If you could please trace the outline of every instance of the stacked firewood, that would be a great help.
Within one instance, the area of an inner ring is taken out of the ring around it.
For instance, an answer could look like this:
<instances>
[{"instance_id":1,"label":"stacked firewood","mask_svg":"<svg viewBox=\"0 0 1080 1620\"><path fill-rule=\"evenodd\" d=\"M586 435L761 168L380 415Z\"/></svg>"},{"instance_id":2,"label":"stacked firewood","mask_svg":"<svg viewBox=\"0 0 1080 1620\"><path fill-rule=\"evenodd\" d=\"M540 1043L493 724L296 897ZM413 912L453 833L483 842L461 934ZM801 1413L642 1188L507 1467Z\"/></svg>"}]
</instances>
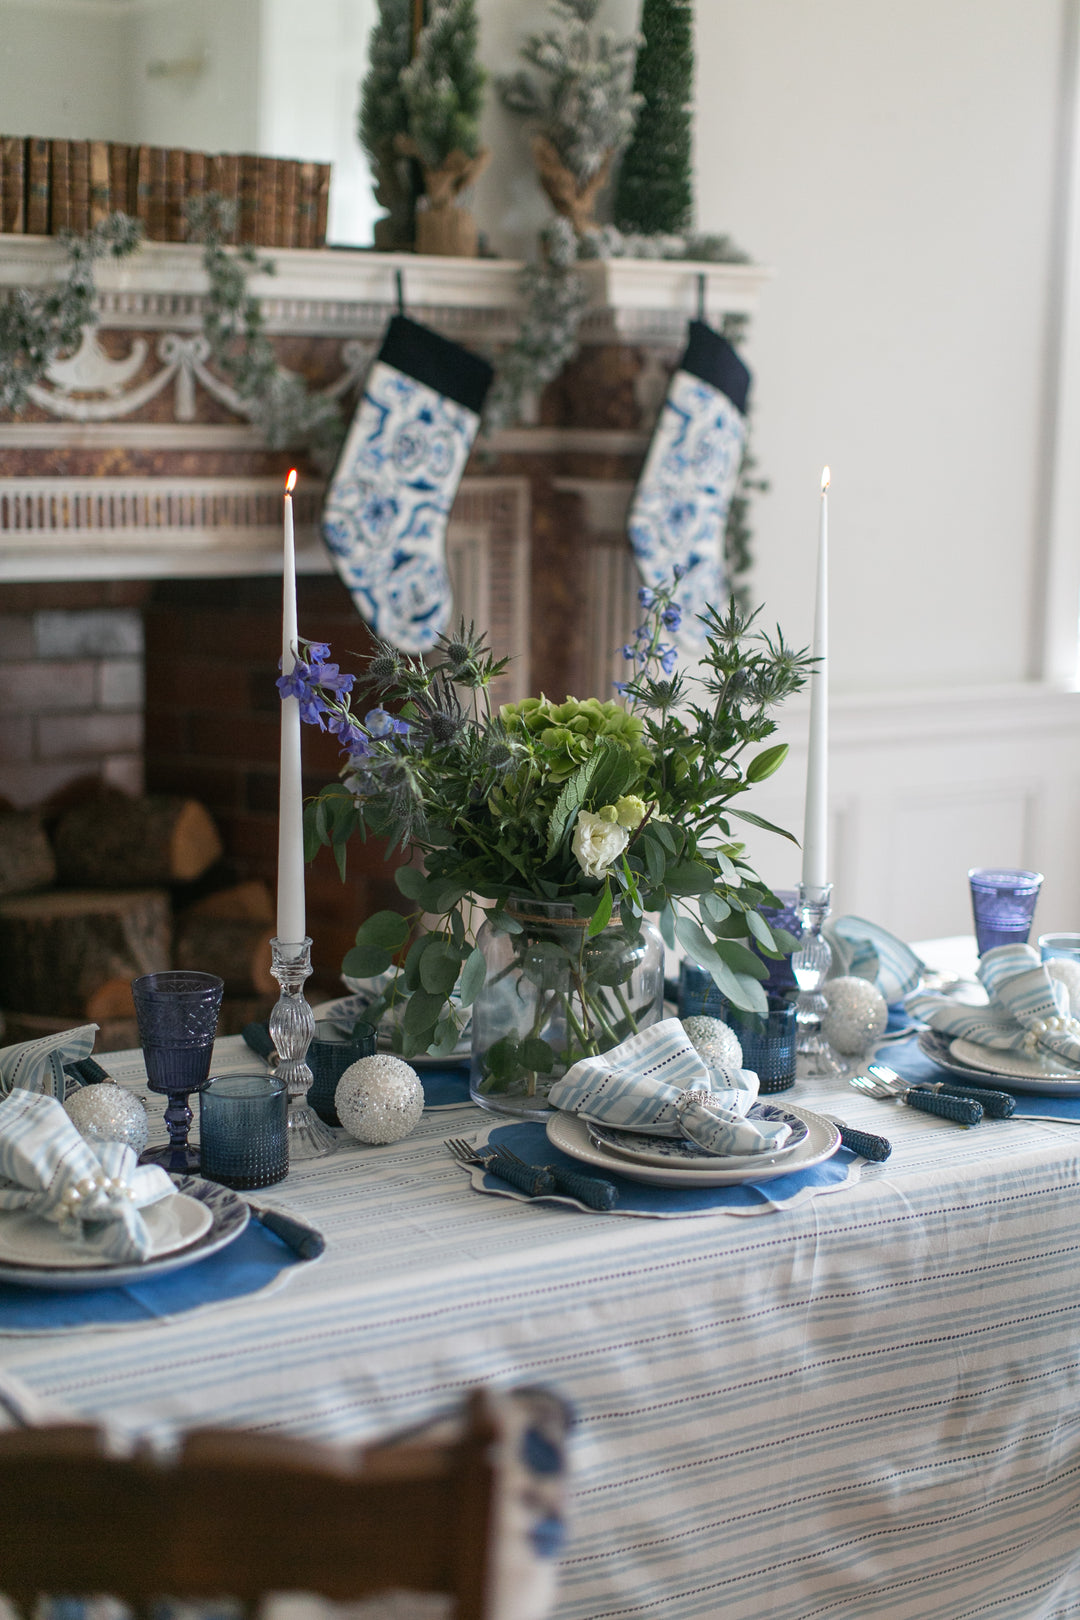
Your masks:
<instances>
[{"instance_id":1,"label":"stacked firewood","mask_svg":"<svg viewBox=\"0 0 1080 1620\"><path fill-rule=\"evenodd\" d=\"M33 812L0 811L0 992L5 1042L21 1041L87 1022L100 1025L96 1051L118 1050L138 1044L130 983L135 976L174 967L216 973L226 982L219 1032L232 1033L254 1018L265 1017L278 992L270 970L274 917L272 896L261 881L214 885L214 874L223 874L221 838L209 812L196 801L166 794L137 799L113 791L82 800L51 820Z\"/></svg>"}]
</instances>

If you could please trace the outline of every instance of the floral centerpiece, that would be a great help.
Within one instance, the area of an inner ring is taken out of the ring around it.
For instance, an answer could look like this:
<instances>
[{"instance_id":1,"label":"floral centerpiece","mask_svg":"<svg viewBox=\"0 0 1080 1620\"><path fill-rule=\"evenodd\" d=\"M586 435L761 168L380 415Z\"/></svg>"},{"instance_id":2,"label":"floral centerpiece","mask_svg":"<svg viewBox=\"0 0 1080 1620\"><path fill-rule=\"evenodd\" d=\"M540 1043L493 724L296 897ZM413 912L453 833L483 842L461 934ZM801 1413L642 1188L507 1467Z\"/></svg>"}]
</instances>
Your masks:
<instances>
[{"instance_id":1,"label":"floral centerpiece","mask_svg":"<svg viewBox=\"0 0 1080 1620\"><path fill-rule=\"evenodd\" d=\"M706 651L693 680L675 671L678 577L668 589L640 591L645 620L624 653L631 668L619 701L534 698L493 707L489 690L508 661L494 659L470 626L442 639L427 665L381 642L360 677L341 673L325 645L303 642L294 672L278 682L284 695L297 695L305 719L338 735L347 757L339 781L326 786L304 812L308 857L329 844L344 874L346 843L355 834L385 838L406 857L394 876L413 912L381 911L363 921L342 970L359 978L383 977L383 989L364 1016L390 1023L403 1056L452 1053L473 1008L474 1092L492 1105L513 1096L542 1100L552 1081L580 1056L606 1050L661 1013L659 977L636 991L653 913L671 946L677 939L735 1007L765 1012L765 958L782 956L795 942L771 930L758 908L776 901L745 859L744 845L732 835L732 818L780 832L735 801L778 768L788 749L781 743L753 751L776 730L769 711L804 684L807 658L764 632L732 601L724 614L708 611ZM478 904L486 908L478 938Z\"/></svg>"}]
</instances>

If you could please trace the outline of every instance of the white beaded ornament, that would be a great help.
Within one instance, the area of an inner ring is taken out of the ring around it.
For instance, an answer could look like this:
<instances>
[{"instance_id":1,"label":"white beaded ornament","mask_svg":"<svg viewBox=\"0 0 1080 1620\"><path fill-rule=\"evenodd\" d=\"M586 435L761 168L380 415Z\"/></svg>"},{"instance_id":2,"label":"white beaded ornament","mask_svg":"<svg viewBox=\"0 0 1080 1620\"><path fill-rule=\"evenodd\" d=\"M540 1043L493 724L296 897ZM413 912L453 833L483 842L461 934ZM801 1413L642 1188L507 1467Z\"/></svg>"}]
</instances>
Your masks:
<instances>
[{"instance_id":1,"label":"white beaded ornament","mask_svg":"<svg viewBox=\"0 0 1080 1620\"><path fill-rule=\"evenodd\" d=\"M742 1069L743 1059L741 1045L733 1030L719 1020L708 1016L695 1015L682 1020L682 1026L688 1038L710 1069L719 1071L723 1074L737 1073Z\"/></svg>"},{"instance_id":2,"label":"white beaded ornament","mask_svg":"<svg viewBox=\"0 0 1080 1620\"><path fill-rule=\"evenodd\" d=\"M867 980L853 976L842 976L825 982L821 989L829 1008L822 1018L822 1034L835 1051L843 1056L860 1056L872 1049L886 1029L888 1018L888 1008L884 997L875 985Z\"/></svg>"},{"instance_id":3,"label":"white beaded ornament","mask_svg":"<svg viewBox=\"0 0 1080 1620\"><path fill-rule=\"evenodd\" d=\"M424 1103L422 1086L416 1071L402 1059L390 1055L379 1054L358 1059L343 1072L335 1092L335 1108L342 1125L351 1136L368 1144L386 1144L402 1139L414 1129L422 1114Z\"/></svg>"},{"instance_id":4,"label":"white beaded ornament","mask_svg":"<svg viewBox=\"0 0 1080 1620\"><path fill-rule=\"evenodd\" d=\"M1052 979L1064 985L1069 995L1071 1016L1075 1018L1080 1017L1080 962L1066 958L1047 960L1043 965Z\"/></svg>"},{"instance_id":5,"label":"white beaded ornament","mask_svg":"<svg viewBox=\"0 0 1080 1620\"><path fill-rule=\"evenodd\" d=\"M145 1106L140 1099L115 1082L99 1082L80 1087L64 1104L65 1110L83 1137L89 1140L117 1141L129 1145L138 1157L146 1147L149 1133Z\"/></svg>"}]
</instances>

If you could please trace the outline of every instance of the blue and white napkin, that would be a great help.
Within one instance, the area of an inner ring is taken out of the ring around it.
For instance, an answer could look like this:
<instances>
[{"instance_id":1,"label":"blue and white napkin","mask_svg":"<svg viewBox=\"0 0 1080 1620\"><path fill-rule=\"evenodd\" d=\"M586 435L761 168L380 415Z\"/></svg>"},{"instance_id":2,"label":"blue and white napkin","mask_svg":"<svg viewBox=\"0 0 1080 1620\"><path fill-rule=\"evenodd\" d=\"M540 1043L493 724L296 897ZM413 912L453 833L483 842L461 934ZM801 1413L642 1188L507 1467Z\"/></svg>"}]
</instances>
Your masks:
<instances>
[{"instance_id":1,"label":"blue and white napkin","mask_svg":"<svg viewBox=\"0 0 1080 1620\"><path fill-rule=\"evenodd\" d=\"M939 1033L1000 1051L1005 1050L1030 1056L1050 1053L1066 1064L1080 1068L1080 1021L1072 1016L1068 988L1050 974L1034 948L1024 943L993 948L982 956L977 973L990 999L987 1007L973 1007L932 992L915 993L905 1000L908 1010Z\"/></svg>"},{"instance_id":2,"label":"blue and white napkin","mask_svg":"<svg viewBox=\"0 0 1080 1620\"><path fill-rule=\"evenodd\" d=\"M709 1068L690 1041L677 1018L660 1021L598 1057L581 1059L549 1090L550 1104L596 1122L655 1136L678 1138L688 1135L708 1151L724 1156L773 1152L784 1145L791 1133L786 1123L754 1123L744 1117L758 1095L758 1079L752 1071L740 1070L740 1083L724 1089L715 1089ZM683 1102L685 1092L711 1092L709 1102Z\"/></svg>"},{"instance_id":3,"label":"blue and white napkin","mask_svg":"<svg viewBox=\"0 0 1080 1620\"><path fill-rule=\"evenodd\" d=\"M925 965L909 946L877 924L853 915L843 915L826 923L824 932L834 952L834 971L867 980L876 985L888 1004L895 1003L916 989L927 970Z\"/></svg>"},{"instance_id":4,"label":"blue and white napkin","mask_svg":"<svg viewBox=\"0 0 1080 1620\"><path fill-rule=\"evenodd\" d=\"M0 1211L19 1211L57 1224L61 1236L82 1252L92 1252L108 1262L141 1261L150 1251L152 1237L139 1211L176 1191L166 1172L156 1166L138 1166L133 1150L123 1143L85 1140L57 1100L17 1086L0 1104Z\"/></svg>"},{"instance_id":5,"label":"blue and white napkin","mask_svg":"<svg viewBox=\"0 0 1080 1620\"><path fill-rule=\"evenodd\" d=\"M17 1088L54 1096L63 1101L65 1094L64 1064L83 1060L91 1054L98 1025L89 1024L0 1049L0 1097Z\"/></svg>"}]
</instances>

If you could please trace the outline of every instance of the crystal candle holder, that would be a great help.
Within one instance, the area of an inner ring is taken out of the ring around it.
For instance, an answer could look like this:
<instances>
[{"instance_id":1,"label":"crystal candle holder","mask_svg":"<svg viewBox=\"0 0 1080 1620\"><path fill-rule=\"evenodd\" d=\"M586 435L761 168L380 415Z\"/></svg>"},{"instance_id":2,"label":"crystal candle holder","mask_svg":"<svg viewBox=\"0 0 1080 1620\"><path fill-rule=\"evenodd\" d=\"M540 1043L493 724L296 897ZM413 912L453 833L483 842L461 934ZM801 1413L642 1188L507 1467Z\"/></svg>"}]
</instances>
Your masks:
<instances>
[{"instance_id":1,"label":"crystal candle holder","mask_svg":"<svg viewBox=\"0 0 1080 1620\"><path fill-rule=\"evenodd\" d=\"M281 995L270 1014L269 1031L278 1055L275 1075L284 1082L288 1093L287 1130L290 1162L326 1156L336 1151L336 1139L307 1102L307 1096L313 1077L305 1058L315 1029L314 1015L304 996L304 984L312 971L310 957L312 940L307 937L299 946L273 938L271 942L271 971L281 987Z\"/></svg>"},{"instance_id":2,"label":"crystal candle holder","mask_svg":"<svg viewBox=\"0 0 1080 1620\"><path fill-rule=\"evenodd\" d=\"M791 966L799 991L796 1001L796 1071L798 1078L837 1078L843 1073L843 1065L822 1032L822 1022L827 1010L827 1002L822 991L832 960L831 948L821 932L831 908L831 884L817 886L800 883L798 891L802 931L799 944L791 958Z\"/></svg>"}]
</instances>

